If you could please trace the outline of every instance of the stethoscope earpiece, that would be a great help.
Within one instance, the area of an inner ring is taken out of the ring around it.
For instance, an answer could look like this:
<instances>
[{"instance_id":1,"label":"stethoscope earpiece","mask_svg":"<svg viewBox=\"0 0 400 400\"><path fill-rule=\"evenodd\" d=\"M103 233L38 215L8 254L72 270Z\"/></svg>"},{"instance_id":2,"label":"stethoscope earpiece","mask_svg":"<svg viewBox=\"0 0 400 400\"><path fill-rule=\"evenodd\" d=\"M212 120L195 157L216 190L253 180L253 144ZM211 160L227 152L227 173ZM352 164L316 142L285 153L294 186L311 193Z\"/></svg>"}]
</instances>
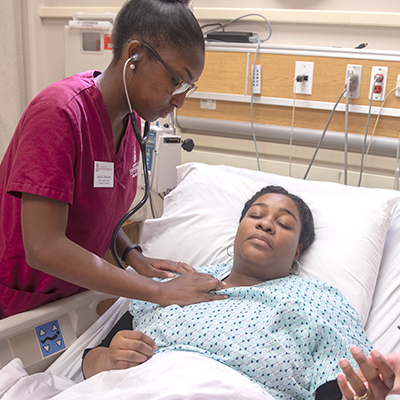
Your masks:
<instances>
[{"instance_id":1,"label":"stethoscope earpiece","mask_svg":"<svg viewBox=\"0 0 400 400\"><path fill-rule=\"evenodd\" d=\"M131 61L134 62L138 61L139 58L139 54L135 54L127 61ZM133 64L131 64L129 65L130 69L134 70L135 69L135 65Z\"/></svg>"}]
</instances>

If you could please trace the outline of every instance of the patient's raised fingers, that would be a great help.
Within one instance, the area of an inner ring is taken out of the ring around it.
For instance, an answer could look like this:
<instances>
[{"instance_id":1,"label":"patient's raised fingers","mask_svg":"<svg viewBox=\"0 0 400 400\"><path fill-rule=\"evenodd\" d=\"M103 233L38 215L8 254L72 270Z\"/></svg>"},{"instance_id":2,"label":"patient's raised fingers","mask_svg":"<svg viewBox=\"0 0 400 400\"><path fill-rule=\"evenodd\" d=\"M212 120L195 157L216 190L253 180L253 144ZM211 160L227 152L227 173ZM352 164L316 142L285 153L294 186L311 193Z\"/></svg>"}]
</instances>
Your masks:
<instances>
[{"instance_id":1,"label":"patient's raised fingers","mask_svg":"<svg viewBox=\"0 0 400 400\"><path fill-rule=\"evenodd\" d=\"M372 350L370 357L367 361L366 365L360 366L360 369L367 380L372 391L383 398L393 387L395 378L395 374L393 370L389 364L383 356L376 350Z\"/></svg>"},{"instance_id":2,"label":"patient's raised fingers","mask_svg":"<svg viewBox=\"0 0 400 400\"><path fill-rule=\"evenodd\" d=\"M349 362L345 359L341 359L339 362L339 366L340 366L347 379L348 383L356 394L361 397L368 391L364 383L361 379L356 373L351 366ZM345 398L353 399L354 395L350 395L350 389L344 385L344 382L340 386L341 378L338 377L338 382L339 386L343 394L343 389L345 389L346 396Z\"/></svg>"},{"instance_id":3,"label":"patient's raised fingers","mask_svg":"<svg viewBox=\"0 0 400 400\"><path fill-rule=\"evenodd\" d=\"M342 400L353 400L354 398L354 392L351 388L344 374L339 374L337 378L337 381L343 397Z\"/></svg>"}]
</instances>

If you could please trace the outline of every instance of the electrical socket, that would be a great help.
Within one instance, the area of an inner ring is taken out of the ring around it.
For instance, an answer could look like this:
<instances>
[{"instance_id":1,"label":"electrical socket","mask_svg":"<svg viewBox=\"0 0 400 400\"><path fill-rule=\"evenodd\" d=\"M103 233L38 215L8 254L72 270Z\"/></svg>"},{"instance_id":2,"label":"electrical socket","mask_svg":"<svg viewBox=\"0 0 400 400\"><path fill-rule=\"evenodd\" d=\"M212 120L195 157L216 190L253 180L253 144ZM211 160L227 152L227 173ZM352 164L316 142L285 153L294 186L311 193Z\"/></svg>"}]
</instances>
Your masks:
<instances>
[{"instance_id":1,"label":"electrical socket","mask_svg":"<svg viewBox=\"0 0 400 400\"><path fill-rule=\"evenodd\" d=\"M255 65L253 68L252 80L253 88L253 94L261 94L261 65Z\"/></svg>"},{"instance_id":2,"label":"electrical socket","mask_svg":"<svg viewBox=\"0 0 400 400\"><path fill-rule=\"evenodd\" d=\"M362 69L362 65L355 65L349 64L346 69L345 84L347 84L347 81L350 76L350 81L348 90L347 90L344 95L346 98L348 94L350 99L351 98L355 98L355 99L359 98Z\"/></svg>"},{"instance_id":3,"label":"electrical socket","mask_svg":"<svg viewBox=\"0 0 400 400\"><path fill-rule=\"evenodd\" d=\"M387 79L388 75L388 67L380 67L374 66L372 68L370 85L369 92L369 98L371 101L371 94L372 96L372 100L383 101L385 97ZM379 82L375 82L375 76L381 76L382 80Z\"/></svg>"},{"instance_id":4,"label":"electrical socket","mask_svg":"<svg viewBox=\"0 0 400 400\"><path fill-rule=\"evenodd\" d=\"M312 93L313 74L314 66L314 62L306 62L296 61L295 72L295 76L296 84L294 89L294 93L311 95Z\"/></svg>"},{"instance_id":5,"label":"electrical socket","mask_svg":"<svg viewBox=\"0 0 400 400\"><path fill-rule=\"evenodd\" d=\"M400 73L397 78L396 88L397 88L395 92L396 97L400 97Z\"/></svg>"}]
</instances>

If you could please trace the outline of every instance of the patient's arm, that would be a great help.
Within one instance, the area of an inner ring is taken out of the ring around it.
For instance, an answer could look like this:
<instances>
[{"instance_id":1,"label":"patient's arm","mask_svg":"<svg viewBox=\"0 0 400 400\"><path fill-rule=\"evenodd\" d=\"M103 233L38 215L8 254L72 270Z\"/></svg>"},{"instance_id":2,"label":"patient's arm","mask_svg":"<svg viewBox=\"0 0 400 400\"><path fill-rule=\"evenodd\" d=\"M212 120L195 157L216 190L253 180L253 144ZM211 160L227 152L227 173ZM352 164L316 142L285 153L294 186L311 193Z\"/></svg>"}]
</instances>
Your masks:
<instances>
[{"instance_id":1,"label":"patient's arm","mask_svg":"<svg viewBox=\"0 0 400 400\"><path fill-rule=\"evenodd\" d=\"M360 367L356 374L353 370L348 361L344 359L340 360L340 365L345 375L338 375L338 383L343 395L343 400L354 399L354 392L361 397L366 391L366 386L371 391L369 400L384 400L388 394L400 394L400 353L392 353L383 355L374 349L368 359L359 348L355 346L350 351Z\"/></svg>"},{"instance_id":2,"label":"patient's arm","mask_svg":"<svg viewBox=\"0 0 400 400\"><path fill-rule=\"evenodd\" d=\"M141 364L149 359L153 355L153 350L157 347L153 339L141 332L129 330L124 330L116 333L111 342L109 347L97 347L89 351L84 359L82 367L84 376L88 378L98 373L109 370L116 369L124 369Z\"/></svg>"}]
</instances>

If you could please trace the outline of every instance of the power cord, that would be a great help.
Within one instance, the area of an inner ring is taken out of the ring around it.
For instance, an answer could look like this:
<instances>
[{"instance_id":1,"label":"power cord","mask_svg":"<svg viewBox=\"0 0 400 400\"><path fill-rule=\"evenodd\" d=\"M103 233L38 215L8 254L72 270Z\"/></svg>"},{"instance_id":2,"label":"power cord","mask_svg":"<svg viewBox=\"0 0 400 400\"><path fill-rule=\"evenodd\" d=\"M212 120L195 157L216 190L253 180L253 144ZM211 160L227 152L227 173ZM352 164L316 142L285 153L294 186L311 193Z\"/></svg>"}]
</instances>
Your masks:
<instances>
[{"instance_id":1,"label":"power cord","mask_svg":"<svg viewBox=\"0 0 400 400\"><path fill-rule=\"evenodd\" d=\"M317 146L311 161L305 174L303 178L304 180L306 179L311 168L315 160L317 154L321 146L323 140L328 128L334 113L340 101L347 90L346 86L344 89L337 100L332 110L324 130L323 131L319 142Z\"/></svg>"},{"instance_id":2,"label":"power cord","mask_svg":"<svg viewBox=\"0 0 400 400\"><path fill-rule=\"evenodd\" d=\"M360 174L359 178L358 187L362 186L361 185L363 171L364 165L364 160L365 148L368 134L370 119L372 106L373 96L375 85L379 80L379 79L383 79L379 76L375 76L373 85L372 85L371 89L370 98L370 102L367 120L366 130L365 132L362 150L362 154L360 166Z\"/></svg>"},{"instance_id":3,"label":"power cord","mask_svg":"<svg viewBox=\"0 0 400 400\"><path fill-rule=\"evenodd\" d=\"M224 24L212 24L204 25L202 28L207 26L218 25L218 27L210 30L203 33L205 38L208 33L210 33L220 29L225 32L224 28L241 19L246 18L252 16L259 16L267 22L269 30L269 34L265 39L261 39L259 35L255 34L251 37L249 39L250 42L257 43L252 70L252 77L253 79L255 69L257 56L260 48L260 44L269 40L272 34L272 27L270 21L266 17L261 14L255 13L249 13L251 14L246 14L231 20ZM258 171L261 171L260 164L257 142L254 126L254 118L253 114L254 102L254 94L253 85L251 82L251 88L250 111L251 129L254 143L256 156L257 164Z\"/></svg>"},{"instance_id":4,"label":"power cord","mask_svg":"<svg viewBox=\"0 0 400 400\"><path fill-rule=\"evenodd\" d=\"M257 13L249 13L251 14L246 14L233 19L224 24L214 23L216 24L208 24L203 26L202 28L205 27L214 25L218 25L219 27L215 28L205 32L203 32L205 38L207 34L215 31L219 29L219 28L223 31L225 31L224 28L237 21L241 19L246 18L252 16L257 16L265 20L268 25L269 31L269 35L264 39L254 40L256 39L250 40L254 42L258 41L265 42L269 40L272 34L272 27L270 22L266 17L261 14Z\"/></svg>"},{"instance_id":5,"label":"power cord","mask_svg":"<svg viewBox=\"0 0 400 400\"><path fill-rule=\"evenodd\" d=\"M369 153L370 147L372 143L372 140L374 136L382 110L383 110L383 107L386 101L393 91L394 91L400 87L396 87L391 90L388 93L383 101L378 113L370 138L363 162L361 166L363 169L363 167L366 163L367 157ZM361 185L361 181L360 179L360 183Z\"/></svg>"},{"instance_id":6,"label":"power cord","mask_svg":"<svg viewBox=\"0 0 400 400\"><path fill-rule=\"evenodd\" d=\"M257 46L255 52L253 65L252 70L251 92L250 111L250 115L251 127L256 156L257 164L258 171L261 171L260 164L258 149L257 143L254 126L253 108L254 104L254 93L253 80L256 63L257 55L259 50L260 44L260 39L257 43Z\"/></svg>"},{"instance_id":7,"label":"power cord","mask_svg":"<svg viewBox=\"0 0 400 400\"><path fill-rule=\"evenodd\" d=\"M291 178L292 154L292 147L293 135L294 121L295 109L296 89L296 85L299 80L299 77L296 77L294 81L293 94L294 92L293 99L292 115L291 124L290 138L289 145L289 175Z\"/></svg>"},{"instance_id":8,"label":"power cord","mask_svg":"<svg viewBox=\"0 0 400 400\"><path fill-rule=\"evenodd\" d=\"M400 130L399 133L397 146L396 159L396 167L395 171L394 180L393 189L398 191L399 189L399 176L400 164L399 166L400 159L399 161L400 153Z\"/></svg>"},{"instance_id":9,"label":"power cord","mask_svg":"<svg viewBox=\"0 0 400 400\"><path fill-rule=\"evenodd\" d=\"M348 165L348 121L349 107L350 89L351 75L350 75L346 78L346 82L345 86L347 93L346 97L345 116L345 123L344 142L344 184L347 185Z\"/></svg>"}]
</instances>

